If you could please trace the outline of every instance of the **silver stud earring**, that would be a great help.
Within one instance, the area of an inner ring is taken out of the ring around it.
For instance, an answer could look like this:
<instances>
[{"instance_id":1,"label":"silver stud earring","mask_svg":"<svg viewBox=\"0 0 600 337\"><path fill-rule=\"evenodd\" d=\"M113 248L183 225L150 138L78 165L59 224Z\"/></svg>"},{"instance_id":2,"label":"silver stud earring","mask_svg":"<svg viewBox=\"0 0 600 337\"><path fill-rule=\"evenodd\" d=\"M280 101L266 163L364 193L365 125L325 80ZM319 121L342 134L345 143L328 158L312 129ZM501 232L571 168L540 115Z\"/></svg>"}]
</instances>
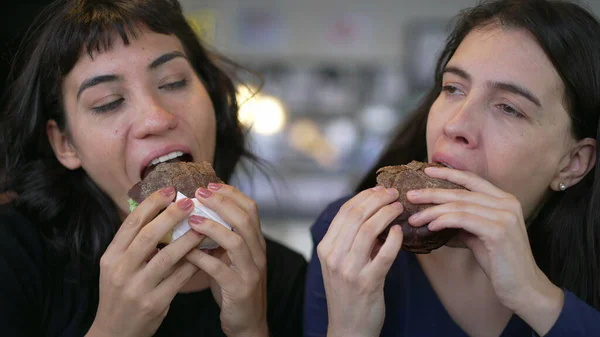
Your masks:
<instances>
[{"instance_id":1,"label":"silver stud earring","mask_svg":"<svg viewBox=\"0 0 600 337\"><path fill-rule=\"evenodd\" d=\"M558 187L560 191L564 191L568 188L567 187L564 183L560 182Z\"/></svg>"}]
</instances>

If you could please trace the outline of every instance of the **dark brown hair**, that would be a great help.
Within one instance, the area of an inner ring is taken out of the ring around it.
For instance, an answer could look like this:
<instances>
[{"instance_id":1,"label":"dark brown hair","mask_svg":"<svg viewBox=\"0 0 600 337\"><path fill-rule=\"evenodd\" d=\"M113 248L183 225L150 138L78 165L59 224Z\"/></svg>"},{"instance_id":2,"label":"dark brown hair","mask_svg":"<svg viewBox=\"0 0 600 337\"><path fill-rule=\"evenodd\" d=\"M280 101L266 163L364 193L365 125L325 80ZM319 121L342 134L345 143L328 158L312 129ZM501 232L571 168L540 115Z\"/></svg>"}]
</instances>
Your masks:
<instances>
[{"instance_id":1,"label":"dark brown hair","mask_svg":"<svg viewBox=\"0 0 600 337\"><path fill-rule=\"evenodd\" d=\"M110 50L115 34L127 45L138 35L141 29L148 29L157 33L174 35L180 40L194 69L206 87L215 110L217 124L214 169L223 181L228 181L241 158L257 159L246 149L244 132L238 121L235 83L225 70L237 70L236 65L209 51L203 46L183 15L182 9L176 0L58 0L47 6L32 24L17 58L23 60L22 65L13 67L14 80L6 97L6 106L0 117L0 136L1 140L0 159L6 177L0 183L0 192L12 190L18 196L14 204L34 222L38 224L46 240L65 259L85 261L95 266L120 225L117 209L113 202L82 169L70 171L57 161L45 133L47 120L55 120L63 132L67 132L62 97L62 82L82 56L82 50L90 54Z\"/></svg>"}]
</instances>

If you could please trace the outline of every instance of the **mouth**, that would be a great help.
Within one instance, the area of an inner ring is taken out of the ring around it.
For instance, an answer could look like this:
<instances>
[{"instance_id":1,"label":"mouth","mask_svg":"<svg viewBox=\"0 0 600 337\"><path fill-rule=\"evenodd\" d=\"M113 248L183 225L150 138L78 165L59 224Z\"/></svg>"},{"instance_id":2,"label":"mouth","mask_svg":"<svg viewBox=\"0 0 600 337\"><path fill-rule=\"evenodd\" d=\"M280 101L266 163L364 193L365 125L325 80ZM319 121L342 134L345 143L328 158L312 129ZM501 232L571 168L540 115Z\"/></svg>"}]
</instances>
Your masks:
<instances>
[{"instance_id":1,"label":"mouth","mask_svg":"<svg viewBox=\"0 0 600 337\"><path fill-rule=\"evenodd\" d=\"M167 154L158 157L153 159L149 164L149 165L142 169L142 171L140 175L142 180L155 169L157 165L161 163L182 162L192 162L193 158L191 154L180 151L174 151Z\"/></svg>"},{"instance_id":2,"label":"mouth","mask_svg":"<svg viewBox=\"0 0 600 337\"><path fill-rule=\"evenodd\" d=\"M455 168L450 165L444 162L434 162L434 163L442 165L448 168L450 168L454 169Z\"/></svg>"}]
</instances>

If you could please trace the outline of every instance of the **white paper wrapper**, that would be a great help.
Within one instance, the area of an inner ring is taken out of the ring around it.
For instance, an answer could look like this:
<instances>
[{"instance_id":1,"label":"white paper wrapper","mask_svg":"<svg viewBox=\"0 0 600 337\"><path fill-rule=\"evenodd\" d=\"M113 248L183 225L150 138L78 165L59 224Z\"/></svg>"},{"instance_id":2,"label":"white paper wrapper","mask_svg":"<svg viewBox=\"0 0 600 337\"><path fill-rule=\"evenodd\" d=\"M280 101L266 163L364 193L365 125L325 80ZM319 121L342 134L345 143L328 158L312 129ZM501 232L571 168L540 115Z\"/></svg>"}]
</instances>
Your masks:
<instances>
[{"instance_id":1,"label":"white paper wrapper","mask_svg":"<svg viewBox=\"0 0 600 337\"><path fill-rule=\"evenodd\" d=\"M207 207L203 205L195 198L190 198L194 203L194 211L189 215L197 215L212 220L221 224L230 230L233 228L228 224L215 212ZM172 236L172 241L177 239L191 229L187 218L181 222L173 229ZM219 244L212 239L207 236L200 244L197 248L200 249L214 249L219 247ZM177 194L175 202L187 197L178 191Z\"/></svg>"}]
</instances>

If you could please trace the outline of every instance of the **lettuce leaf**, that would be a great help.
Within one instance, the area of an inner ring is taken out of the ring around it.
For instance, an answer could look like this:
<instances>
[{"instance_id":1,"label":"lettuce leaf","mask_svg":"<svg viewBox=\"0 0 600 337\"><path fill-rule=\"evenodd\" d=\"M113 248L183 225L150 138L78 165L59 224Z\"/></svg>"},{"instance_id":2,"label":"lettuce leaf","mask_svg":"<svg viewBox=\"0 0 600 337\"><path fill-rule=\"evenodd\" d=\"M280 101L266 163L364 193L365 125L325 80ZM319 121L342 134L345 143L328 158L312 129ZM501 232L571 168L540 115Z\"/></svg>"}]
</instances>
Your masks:
<instances>
[{"instance_id":1,"label":"lettuce leaf","mask_svg":"<svg viewBox=\"0 0 600 337\"><path fill-rule=\"evenodd\" d=\"M129 208L130 212L134 212L132 211L136 209L139 204L135 201L133 199L129 199L128 201L129 205Z\"/></svg>"}]
</instances>

